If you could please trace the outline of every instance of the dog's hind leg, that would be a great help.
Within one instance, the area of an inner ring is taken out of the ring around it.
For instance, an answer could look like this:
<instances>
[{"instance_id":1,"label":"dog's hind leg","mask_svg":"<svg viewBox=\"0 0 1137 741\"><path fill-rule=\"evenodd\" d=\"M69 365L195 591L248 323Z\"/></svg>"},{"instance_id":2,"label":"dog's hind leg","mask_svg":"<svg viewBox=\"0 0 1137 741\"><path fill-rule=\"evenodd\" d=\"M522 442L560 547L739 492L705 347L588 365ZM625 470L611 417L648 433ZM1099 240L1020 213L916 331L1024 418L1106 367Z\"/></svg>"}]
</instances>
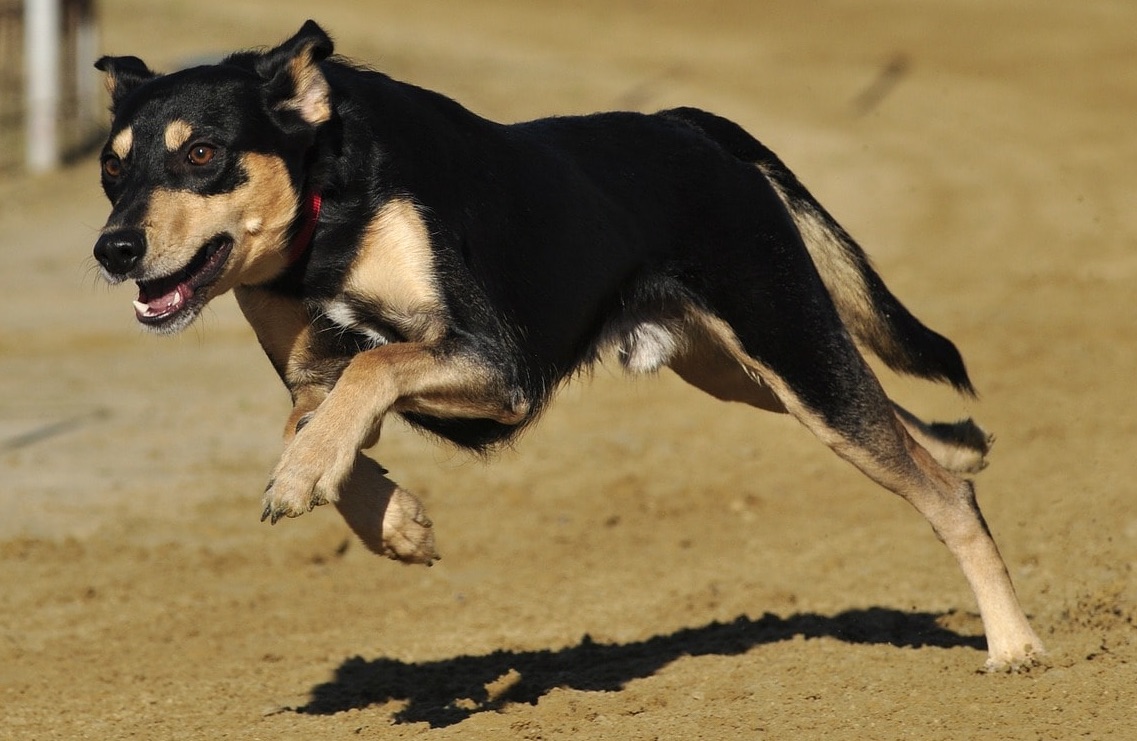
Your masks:
<instances>
[{"instance_id":1,"label":"dog's hind leg","mask_svg":"<svg viewBox=\"0 0 1137 741\"><path fill-rule=\"evenodd\" d=\"M763 408L786 409L832 449L878 483L911 503L926 519L957 560L976 597L988 640L988 670L998 670L1031 664L1044 650L1022 611L1007 570L977 504L972 484L947 470L909 434L904 423L846 334L829 330L821 337L796 338L791 362L760 360L745 351L733 328L715 317L704 317L701 341L689 342L687 348L706 351L715 343L709 366L721 369L718 374L697 375L698 357L691 353L676 359L680 375L720 398L743 401ZM744 374L720 372L730 365L722 362L723 356L731 356ZM743 391L744 376L754 379L755 391Z\"/></svg>"},{"instance_id":2,"label":"dog's hind leg","mask_svg":"<svg viewBox=\"0 0 1137 741\"><path fill-rule=\"evenodd\" d=\"M824 418L800 408L795 415L829 444L836 452L883 486L903 497L923 515L957 560L976 597L988 641L987 669L999 670L1031 664L1044 650L1041 642L1030 626L1019 603L1006 567L977 504L973 484L946 470L900 426L883 416L867 425L862 424L855 437L832 427Z\"/></svg>"},{"instance_id":3,"label":"dog's hind leg","mask_svg":"<svg viewBox=\"0 0 1137 741\"><path fill-rule=\"evenodd\" d=\"M785 414L786 408L772 390L757 377L748 372L745 365L737 359L738 354L700 322L690 322L684 329L681 350L668 360L667 365L684 381L720 400L745 403L760 409Z\"/></svg>"}]
</instances>

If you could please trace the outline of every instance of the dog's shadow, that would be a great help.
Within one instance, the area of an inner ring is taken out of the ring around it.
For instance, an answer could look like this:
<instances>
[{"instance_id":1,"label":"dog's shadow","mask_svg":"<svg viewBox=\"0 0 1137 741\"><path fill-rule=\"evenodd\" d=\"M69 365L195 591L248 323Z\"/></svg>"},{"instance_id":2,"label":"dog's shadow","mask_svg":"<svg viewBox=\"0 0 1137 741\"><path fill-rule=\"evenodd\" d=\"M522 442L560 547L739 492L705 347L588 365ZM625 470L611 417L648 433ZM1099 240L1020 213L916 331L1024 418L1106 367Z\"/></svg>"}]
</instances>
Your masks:
<instances>
[{"instance_id":1,"label":"dog's shadow","mask_svg":"<svg viewBox=\"0 0 1137 741\"><path fill-rule=\"evenodd\" d=\"M325 715L394 701L407 703L394 717L396 723L425 722L436 728L457 724L477 713L495 710L512 703L534 704L555 687L589 691L617 691L633 679L647 677L682 656L737 655L761 645L785 641L799 635L806 638L833 637L852 644L885 644L910 647L967 647L984 650L985 638L961 635L938 624L939 615L875 608L847 611L832 617L809 613L782 618L769 613L757 619L742 616L729 623L717 622L625 644L600 644L585 636L578 645L557 650L501 651L479 656L462 656L430 662L408 663L391 659L349 658L338 667L332 680L312 688L310 702L294 711L305 714Z\"/></svg>"}]
</instances>

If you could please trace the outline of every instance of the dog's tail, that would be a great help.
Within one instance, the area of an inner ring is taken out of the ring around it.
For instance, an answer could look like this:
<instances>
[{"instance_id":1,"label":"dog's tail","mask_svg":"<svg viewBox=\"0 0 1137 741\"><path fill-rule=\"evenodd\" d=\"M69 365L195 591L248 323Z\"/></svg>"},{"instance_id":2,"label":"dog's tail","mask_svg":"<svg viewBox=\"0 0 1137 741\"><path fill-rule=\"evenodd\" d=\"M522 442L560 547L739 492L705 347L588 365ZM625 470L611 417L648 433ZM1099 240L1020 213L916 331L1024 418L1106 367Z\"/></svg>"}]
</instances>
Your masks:
<instances>
[{"instance_id":1,"label":"dog's tail","mask_svg":"<svg viewBox=\"0 0 1137 741\"><path fill-rule=\"evenodd\" d=\"M899 302L872 267L865 252L809 192L775 154L731 121L697 109L682 108L661 112L661 116L679 120L698 129L737 158L757 166L786 206L843 321L856 340L879 357L893 370L936 381L946 381L963 393L973 396L975 392L960 353L951 341L925 326Z\"/></svg>"},{"instance_id":2,"label":"dog's tail","mask_svg":"<svg viewBox=\"0 0 1137 741\"><path fill-rule=\"evenodd\" d=\"M762 157L754 160L786 206L844 322L854 337L896 371L934 380L948 382L961 392L971 395L975 393L960 352L951 341L925 326L893 295L873 268L865 252L772 152L759 144L763 150Z\"/></svg>"}]
</instances>

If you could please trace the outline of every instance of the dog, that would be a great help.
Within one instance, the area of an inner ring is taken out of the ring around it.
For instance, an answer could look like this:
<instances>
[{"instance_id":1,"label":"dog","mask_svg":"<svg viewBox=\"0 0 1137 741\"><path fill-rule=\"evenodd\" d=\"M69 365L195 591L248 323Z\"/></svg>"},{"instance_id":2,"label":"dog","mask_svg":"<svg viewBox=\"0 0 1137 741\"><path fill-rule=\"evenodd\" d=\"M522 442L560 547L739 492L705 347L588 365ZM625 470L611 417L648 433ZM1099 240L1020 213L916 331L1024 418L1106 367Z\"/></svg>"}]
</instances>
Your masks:
<instances>
[{"instance_id":1,"label":"dog","mask_svg":"<svg viewBox=\"0 0 1137 741\"><path fill-rule=\"evenodd\" d=\"M310 20L292 38L269 50L236 52L219 63L158 75L136 57L103 57L95 66L105 73L114 121L101 158L102 185L113 209L93 252L108 282L137 282L137 322L158 334L184 330L211 299L231 290L293 400L283 452L264 495L262 521L299 515L332 502L371 550L405 561L430 563L435 557L431 524L420 503L360 451L376 444L383 420L390 413L463 448L484 452L511 440L538 418L556 389L583 368L612 355L633 375L668 369L717 399L792 415L843 458L920 511L957 560L976 596L987 637L989 670L1026 667L1043 655L1043 645L1028 623L965 474L982 469L992 439L972 421L928 425L889 400L861 353L868 350L894 370L975 392L956 346L918 321L887 288L864 253L773 152L730 120L693 108L555 117L505 125L477 116L452 100L333 56L333 41Z\"/></svg>"}]
</instances>

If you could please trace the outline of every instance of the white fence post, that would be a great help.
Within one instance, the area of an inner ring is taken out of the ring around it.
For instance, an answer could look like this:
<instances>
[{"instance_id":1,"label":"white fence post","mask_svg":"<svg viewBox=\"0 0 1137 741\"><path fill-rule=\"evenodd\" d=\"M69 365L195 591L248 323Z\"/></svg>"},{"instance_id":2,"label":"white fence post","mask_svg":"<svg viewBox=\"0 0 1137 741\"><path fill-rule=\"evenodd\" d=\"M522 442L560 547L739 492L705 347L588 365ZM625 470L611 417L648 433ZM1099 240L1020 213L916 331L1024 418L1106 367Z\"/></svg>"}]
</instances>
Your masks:
<instances>
[{"instance_id":1,"label":"white fence post","mask_svg":"<svg viewBox=\"0 0 1137 741\"><path fill-rule=\"evenodd\" d=\"M75 68L76 90L79 116L88 126L95 116L102 113L99 81L101 77L93 73L94 64L98 57L99 35L93 6L81 16L76 32L75 47Z\"/></svg>"},{"instance_id":2,"label":"white fence post","mask_svg":"<svg viewBox=\"0 0 1137 741\"><path fill-rule=\"evenodd\" d=\"M59 160L58 123L58 108L60 97L60 38L61 25L60 0L25 0L25 25L26 115L26 164L30 172L43 172L54 168Z\"/></svg>"}]
</instances>

